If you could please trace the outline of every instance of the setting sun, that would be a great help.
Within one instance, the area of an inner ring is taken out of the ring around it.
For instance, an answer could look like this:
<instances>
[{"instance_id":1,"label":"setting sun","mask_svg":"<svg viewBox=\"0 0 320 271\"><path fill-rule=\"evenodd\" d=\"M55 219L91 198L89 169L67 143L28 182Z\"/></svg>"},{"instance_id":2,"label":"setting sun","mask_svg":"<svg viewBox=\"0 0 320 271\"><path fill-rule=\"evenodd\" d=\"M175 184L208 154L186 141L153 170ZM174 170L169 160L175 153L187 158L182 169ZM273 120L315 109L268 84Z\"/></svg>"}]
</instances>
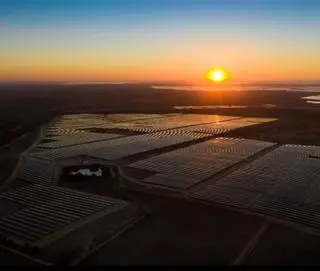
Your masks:
<instances>
[{"instance_id":1,"label":"setting sun","mask_svg":"<svg viewBox=\"0 0 320 271\"><path fill-rule=\"evenodd\" d=\"M222 82L228 79L228 75L226 71L222 69L218 68L214 68L216 69L210 69L206 74L206 78L211 81L216 82Z\"/></svg>"}]
</instances>

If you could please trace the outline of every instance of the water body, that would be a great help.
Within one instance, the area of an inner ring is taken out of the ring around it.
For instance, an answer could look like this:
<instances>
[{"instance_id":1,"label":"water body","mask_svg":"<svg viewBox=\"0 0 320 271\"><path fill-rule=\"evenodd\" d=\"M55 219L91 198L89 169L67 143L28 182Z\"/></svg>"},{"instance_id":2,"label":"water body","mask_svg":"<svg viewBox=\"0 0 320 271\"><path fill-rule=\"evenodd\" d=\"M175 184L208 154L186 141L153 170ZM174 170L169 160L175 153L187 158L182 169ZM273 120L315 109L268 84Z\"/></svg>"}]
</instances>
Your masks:
<instances>
[{"instance_id":1,"label":"water body","mask_svg":"<svg viewBox=\"0 0 320 271\"><path fill-rule=\"evenodd\" d=\"M196 106L190 105L188 106L174 106L174 109L183 110L194 109L192 110L210 109L242 109L251 107L247 105L242 105L236 106L238 105L233 106L229 106L221 105L223 106L218 105L200 106ZM265 104L258 107L267 108L273 108L277 107L276 105L272 104Z\"/></svg>"},{"instance_id":2,"label":"water body","mask_svg":"<svg viewBox=\"0 0 320 271\"><path fill-rule=\"evenodd\" d=\"M302 86L292 85L275 86L259 85L228 85L206 86L178 86L158 85L154 85L150 87L154 89L165 90L171 90L194 91L248 91L277 91L300 92L316 92L320 93L320 85L314 86L308 86L300 85Z\"/></svg>"},{"instance_id":3,"label":"water body","mask_svg":"<svg viewBox=\"0 0 320 271\"><path fill-rule=\"evenodd\" d=\"M312 96L309 96L301 98L307 100L306 103L313 104L320 104L320 95L316 95Z\"/></svg>"},{"instance_id":4,"label":"water body","mask_svg":"<svg viewBox=\"0 0 320 271\"><path fill-rule=\"evenodd\" d=\"M102 175L102 171L100 167L97 171L92 171L89 169L80 169L76 171L72 171L71 170L70 175L76 176L74 175L91 176L101 177Z\"/></svg>"},{"instance_id":5,"label":"water body","mask_svg":"<svg viewBox=\"0 0 320 271\"><path fill-rule=\"evenodd\" d=\"M174 109L182 110L184 109L188 110L186 109L228 109L232 108L236 109L235 108L239 109L248 108L248 106L214 106L216 105L210 106L194 106L191 105L187 106L174 106Z\"/></svg>"}]
</instances>

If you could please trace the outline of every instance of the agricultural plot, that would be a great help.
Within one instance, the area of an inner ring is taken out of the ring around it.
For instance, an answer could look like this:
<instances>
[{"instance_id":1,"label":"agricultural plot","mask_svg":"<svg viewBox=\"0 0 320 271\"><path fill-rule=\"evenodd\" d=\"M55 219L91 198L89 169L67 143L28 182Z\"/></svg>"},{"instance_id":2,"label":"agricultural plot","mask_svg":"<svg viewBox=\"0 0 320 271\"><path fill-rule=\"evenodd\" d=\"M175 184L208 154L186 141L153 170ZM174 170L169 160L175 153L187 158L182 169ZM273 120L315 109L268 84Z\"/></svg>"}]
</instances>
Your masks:
<instances>
[{"instance_id":1,"label":"agricultural plot","mask_svg":"<svg viewBox=\"0 0 320 271\"><path fill-rule=\"evenodd\" d=\"M94 127L103 125L104 124L94 126L92 123L90 125L89 123L80 125L69 125L67 124L59 125L57 122L54 126L50 126L47 128L46 135L47 136L51 137L54 136L73 135L87 132L83 129L86 129Z\"/></svg>"},{"instance_id":2,"label":"agricultural plot","mask_svg":"<svg viewBox=\"0 0 320 271\"><path fill-rule=\"evenodd\" d=\"M43 163L43 171L40 162L38 167L34 164L38 161L25 164L25 169L20 170L18 177L27 180L39 182L45 181L52 182L48 176L52 171L46 168L50 167L50 162L61 159L83 155L109 160L117 160L132 155L196 140L205 138L234 129L258 123L259 119L251 118L243 118L215 115L187 114L169 114L165 115L151 114L119 114L104 116L106 115L90 115L83 114L79 115L69 115L63 116L54 124L48 128L46 141L36 146L29 155L39 160L48 161ZM83 129L94 128L119 128L143 133L144 134L127 136L122 134L114 133L104 133L83 131ZM224 161L224 166L221 160L219 165L210 165L210 173L217 171L228 165L229 161ZM189 178L198 181L204 176L208 176L203 169L202 173L197 172L197 178L189 174ZM243 141L237 148L243 145L248 154L251 150L251 146L246 146ZM199 166L189 163L188 167L190 168ZM262 122L270 121L270 119L261 119ZM211 156L216 150L209 150ZM161 174L160 179L166 179ZM172 183L177 186L175 179ZM226 141L222 144L226 145Z\"/></svg>"},{"instance_id":3,"label":"agricultural plot","mask_svg":"<svg viewBox=\"0 0 320 271\"><path fill-rule=\"evenodd\" d=\"M80 131L83 133L79 133L71 134L69 133L65 135L56 136L49 138L54 141L51 141L46 143L42 143L37 145L38 148L52 149L57 148L66 147L66 146L82 144L96 141L100 141L115 138L123 136L119 134L100 133L96 133L86 132Z\"/></svg>"},{"instance_id":4,"label":"agricultural plot","mask_svg":"<svg viewBox=\"0 0 320 271\"><path fill-rule=\"evenodd\" d=\"M54 160L81 155L85 155L110 160L119 159L131 155L148 151L173 145L207 137L210 135L195 133L187 131L171 130L167 130L156 133L117 138L112 140L90 143L45 151L32 153L32 156L42 159Z\"/></svg>"},{"instance_id":5,"label":"agricultural plot","mask_svg":"<svg viewBox=\"0 0 320 271\"><path fill-rule=\"evenodd\" d=\"M164 186L170 188L181 189L185 189L204 180L229 167L266 148L274 145L274 143L243 139L223 138L219 138L204 142L156 156L130 164L129 167L147 170L156 173L142 180L140 182Z\"/></svg>"},{"instance_id":6,"label":"agricultural plot","mask_svg":"<svg viewBox=\"0 0 320 271\"><path fill-rule=\"evenodd\" d=\"M97 128L120 128L124 126L128 126L133 125L133 122L138 121L148 121L148 120L161 118L164 119L178 115L179 114L168 114L164 115L156 114L121 114L99 115L91 115L81 114L79 115L67 115L63 116L57 121L53 124L48 127L47 131L47 135L64 135L80 133L84 132L83 128L84 129Z\"/></svg>"},{"instance_id":7,"label":"agricultural plot","mask_svg":"<svg viewBox=\"0 0 320 271\"><path fill-rule=\"evenodd\" d=\"M222 116L216 115L207 115L189 114L187 115L175 115L159 118L161 117L151 119L133 120L129 122L121 122L107 123L102 127L107 128L125 129L131 131L142 133L151 133L158 132L170 129L178 129L181 127L197 125L212 123L217 122L221 122L230 120L237 119L237 117ZM188 129L183 129L188 131Z\"/></svg>"},{"instance_id":8,"label":"agricultural plot","mask_svg":"<svg viewBox=\"0 0 320 271\"><path fill-rule=\"evenodd\" d=\"M266 123L278 120L279 119L273 118L264 118L256 117L258 118L250 117L246 117L245 120L247 122L261 123Z\"/></svg>"},{"instance_id":9,"label":"agricultural plot","mask_svg":"<svg viewBox=\"0 0 320 271\"><path fill-rule=\"evenodd\" d=\"M106 129L122 129L142 133L151 133L158 132L170 129L179 129L198 132L217 134L229 131L238 128L274 120L274 119L243 118L229 116L213 115L189 114L168 114L164 115L156 114L113 114L107 116L99 115L95 115L92 117L81 115L78 118L74 115L65 116L47 129L47 135L51 136L83 133L85 129L99 128Z\"/></svg>"},{"instance_id":10,"label":"agricultural plot","mask_svg":"<svg viewBox=\"0 0 320 271\"><path fill-rule=\"evenodd\" d=\"M48 128L47 131L46 135L53 136L73 135L76 134L81 133L85 133L85 131L83 130L74 129L70 128L60 128L56 127L54 128Z\"/></svg>"},{"instance_id":11,"label":"agricultural plot","mask_svg":"<svg viewBox=\"0 0 320 271\"><path fill-rule=\"evenodd\" d=\"M273 121L276 119L261 118L261 120L258 118L235 118L231 119L225 119L221 121L216 122L207 124L203 124L191 126L190 127L180 128L183 130L188 130L193 132L204 133L215 135L216 135L228 132L232 130L245 127L259 124Z\"/></svg>"},{"instance_id":12,"label":"agricultural plot","mask_svg":"<svg viewBox=\"0 0 320 271\"><path fill-rule=\"evenodd\" d=\"M104 125L108 122L106 116L102 115L79 114L77 115L65 115L61 117L47 128L46 135L49 136L55 136L73 134L85 132L81 129L85 129L95 127L99 127Z\"/></svg>"},{"instance_id":13,"label":"agricultural plot","mask_svg":"<svg viewBox=\"0 0 320 271\"><path fill-rule=\"evenodd\" d=\"M221 122L229 120L236 119L237 117L224 116L214 115L186 114L188 115L181 115L164 118L161 118L149 120L140 120L134 122L135 125L139 126L151 126L155 128L164 129L170 129L177 128L185 126L196 125L208 123Z\"/></svg>"},{"instance_id":14,"label":"agricultural plot","mask_svg":"<svg viewBox=\"0 0 320 271\"><path fill-rule=\"evenodd\" d=\"M180 114L172 113L170 114L110 114L106 117L110 120L114 122L128 122L139 120L143 120L159 118L163 118L175 116L179 115Z\"/></svg>"},{"instance_id":15,"label":"agricultural plot","mask_svg":"<svg viewBox=\"0 0 320 271\"><path fill-rule=\"evenodd\" d=\"M42 160L36 159L30 157L26 157L21 164L18 169L16 176L16 178L25 180L29 182L36 183L48 184L52 184L54 180L53 181L54 169L54 165L53 163Z\"/></svg>"},{"instance_id":16,"label":"agricultural plot","mask_svg":"<svg viewBox=\"0 0 320 271\"><path fill-rule=\"evenodd\" d=\"M86 193L71 190L54 186L46 186L35 184L1 194L0 199L4 199L25 205L27 207L10 215L0 219L0 232L12 238L21 244L27 244L38 245L40 241L42 244L48 242L53 234L55 239L65 234L79 226L77 223L81 220L82 223L89 219L94 215L106 215L124 208L130 204L119 200L108 198Z\"/></svg>"},{"instance_id":17,"label":"agricultural plot","mask_svg":"<svg viewBox=\"0 0 320 271\"><path fill-rule=\"evenodd\" d=\"M258 159L246 166L219 180L214 181L190 196L200 200L225 204L242 208L246 208L252 211L307 225L313 227L320 228L320 147L292 145L285 145L277 149Z\"/></svg>"}]
</instances>

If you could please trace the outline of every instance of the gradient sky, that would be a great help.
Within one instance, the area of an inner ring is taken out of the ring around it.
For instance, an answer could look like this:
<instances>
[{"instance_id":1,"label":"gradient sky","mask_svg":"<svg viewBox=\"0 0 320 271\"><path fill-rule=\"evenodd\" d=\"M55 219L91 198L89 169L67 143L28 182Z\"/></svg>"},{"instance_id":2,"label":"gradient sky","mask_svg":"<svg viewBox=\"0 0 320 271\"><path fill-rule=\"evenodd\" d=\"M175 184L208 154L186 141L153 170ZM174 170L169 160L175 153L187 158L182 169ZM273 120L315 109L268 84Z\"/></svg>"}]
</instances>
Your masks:
<instances>
[{"instance_id":1,"label":"gradient sky","mask_svg":"<svg viewBox=\"0 0 320 271\"><path fill-rule=\"evenodd\" d=\"M320 80L320 1L314 0L144 0L0 0L0 80L63 81L93 81L170 80L201 81L204 73L209 67L220 66L226 68L234 80Z\"/></svg>"}]
</instances>

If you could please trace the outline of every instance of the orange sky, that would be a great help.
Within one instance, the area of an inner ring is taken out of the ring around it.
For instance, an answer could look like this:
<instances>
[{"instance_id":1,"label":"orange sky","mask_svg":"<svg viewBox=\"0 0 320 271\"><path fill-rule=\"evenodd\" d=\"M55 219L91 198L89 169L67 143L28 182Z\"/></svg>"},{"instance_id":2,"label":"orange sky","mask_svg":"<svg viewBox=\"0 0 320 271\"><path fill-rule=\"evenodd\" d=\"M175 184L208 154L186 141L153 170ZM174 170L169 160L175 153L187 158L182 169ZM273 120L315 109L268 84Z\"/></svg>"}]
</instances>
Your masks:
<instances>
[{"instance_id":1,"label":"orange sky","mask_svg":"<svg viewBox=\"0 0 320 271\"><path fill-rule=\"evenodd\" d=\"M0 80L63 81L104 81L108 80L115 81L124 81L139 80L143 81L158 80L181 80L193 82L203 82L203 74L211 67L218 66L228 70L232 79L243 81L278 80L319 80L320 62L320 51L315 55L313 50L297 54L286 50L285 46L279 46L277 51L273 48L259 47L254 44L243 45L241 39L235 44L214 44L199 40L180 47L177 43L170 51L155 50L143 53L143 48L137 50L122 52L120 48L97 48L92 52L85 48L76 49L64 48L47 48L40 50L29 48L7 48L5 54L1 55Z\"/></svg>"}]
</instances>

